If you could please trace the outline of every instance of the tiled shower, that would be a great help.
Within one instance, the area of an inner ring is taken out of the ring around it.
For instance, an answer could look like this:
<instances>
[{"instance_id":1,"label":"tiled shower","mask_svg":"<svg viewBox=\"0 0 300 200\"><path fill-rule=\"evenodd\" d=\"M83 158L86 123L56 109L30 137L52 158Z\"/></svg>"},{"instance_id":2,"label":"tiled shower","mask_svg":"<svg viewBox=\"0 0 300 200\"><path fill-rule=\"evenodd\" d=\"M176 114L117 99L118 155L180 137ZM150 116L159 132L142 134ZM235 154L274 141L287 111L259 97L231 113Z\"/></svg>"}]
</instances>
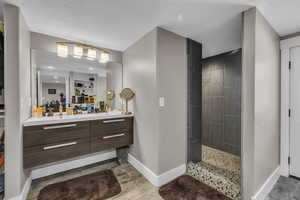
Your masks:
<instances>
[{"instance_id":1,"label":"tiled shower","mask_svg":"<svg viewBox=\"0 0 300 200\"><path fill-rule=\"evenodd\" d=\"M240 156L241 142L241 50L237 50L231 52L215 56L207 59L203 59L202 64L202 140L202 144L225 152Z\"/></svg>"},{"instance_id":2,"label":"tiled shower","mask_svg":"<svg viewBox=\"0 0 300 200\"><path fill-rule=\"evenodd\" d=\"M193 113L199 113L201 119L199 123L201 127L198 132L201 143L197 148L193 147L193 152L198 153L201 158L200 161L193 161L188 163L188 174L202 182L214 188L229 197L235 200L240 200L241 196L240 189L240 169L241 135L241 50L237 50L208 58L202 59L200 75L192 80L200 80L201 84L201 88L193 92L199 91L200 112L194 108Z\"/></svg>"}]
</instances>

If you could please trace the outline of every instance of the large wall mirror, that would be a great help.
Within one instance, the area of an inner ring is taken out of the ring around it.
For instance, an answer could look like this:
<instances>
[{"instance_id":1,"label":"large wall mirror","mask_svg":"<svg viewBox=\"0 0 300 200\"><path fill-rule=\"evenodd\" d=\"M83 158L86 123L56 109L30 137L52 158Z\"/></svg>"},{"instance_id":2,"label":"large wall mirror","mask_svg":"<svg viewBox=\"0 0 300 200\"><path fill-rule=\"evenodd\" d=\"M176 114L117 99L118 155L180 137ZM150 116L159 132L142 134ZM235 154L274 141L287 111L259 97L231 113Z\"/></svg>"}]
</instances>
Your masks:
<instances>
[{"instance_id":1,"label":"large wall mirror","mask_svg":"<svg viewBox=\"0 0 300 200\"><path fill-rule=\"evenodd\" d=\"M83 110L94 109L99 106L100 102L109 105L111 110L122 110L122 101L119 95L123 86L123 73L122 64L114 62L100 63L95 60L91 60L73 57L74 56L62 57L58 56L56 53L33 49L31 50L32 60L32 103L33 107L52 107L56 113L58 105L63 105L64 109L67 107L76 107ZM108 95L112 96L111 93L115 93L115 98L108 98Z\"/></svg>"}]
</instances>

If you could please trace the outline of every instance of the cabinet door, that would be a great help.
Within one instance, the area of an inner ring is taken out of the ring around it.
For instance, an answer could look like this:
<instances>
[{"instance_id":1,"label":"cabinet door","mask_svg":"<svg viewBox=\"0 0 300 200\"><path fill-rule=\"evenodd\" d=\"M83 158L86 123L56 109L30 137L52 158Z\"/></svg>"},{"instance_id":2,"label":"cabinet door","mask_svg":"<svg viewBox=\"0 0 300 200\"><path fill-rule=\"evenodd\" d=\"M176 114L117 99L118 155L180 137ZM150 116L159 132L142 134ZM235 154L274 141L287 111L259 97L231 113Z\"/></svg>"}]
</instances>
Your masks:
<instances>
[{"instance_id":1,"label":"cabinet door","mask_svg":"<svg viewBox=\"0 0 300 200\"><path fill-rule=\"evenodd\" d=\"M118 119L114 119L96 120L91 122L91 133L92 137L107 136L125 132L128 132L131 126L132 122L132 118L116 118Z\"/></svg>"},{"instance_id":2,"label":"cabinet door","mask_svg":"<svg viewBox=\"0 0 300 200\"><path fill-rule=\"evenodd\" d=\"M25 148L40 145L45 145L63 141L67 140L71 140L81 138L89 138L89 122L73 122L75 123L70 123L56 124L48 125L36 126L24 127L23 144Z\"/></svg>"},{"instance_id":3,"label":"cabinet door","mask_svg":"<svg viewBox=\"0 0 300 200\"><path fill-rule=\"evenodd\" d=\"M24 169L29 168L44 164L50 163L72 158L83 155L88 154L90 151L90 140L88 139L80 139L78 140L73 140L61 142L59 142L52 144L47 145L43 145L27 148L24 149Z\"/></svg>"},{"instance_id":4,"label":"cabinet door","mask_svg":"<svg viewBox=\"0 0 300 200\"><path fill-rule=\"evenodd\" d=\"M91 124L91 150L92 152L103 151L101 150L116 148L126 146L133 144L133 118L131 117L129 118L124 118L112 119L92 121Z\"/></svg>"}]
</instances>

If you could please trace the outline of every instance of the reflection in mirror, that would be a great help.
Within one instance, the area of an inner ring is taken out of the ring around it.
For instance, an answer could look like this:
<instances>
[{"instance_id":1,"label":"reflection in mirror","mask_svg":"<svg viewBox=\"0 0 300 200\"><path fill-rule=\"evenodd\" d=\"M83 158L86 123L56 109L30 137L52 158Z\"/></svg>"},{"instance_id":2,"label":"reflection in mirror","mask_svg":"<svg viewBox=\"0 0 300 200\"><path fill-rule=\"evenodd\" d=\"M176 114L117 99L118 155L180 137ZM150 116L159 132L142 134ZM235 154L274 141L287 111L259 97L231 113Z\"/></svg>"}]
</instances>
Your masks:
<instances>
[{"instance_id":1,"label":"reflection in mirror","mask_svg":"<svg viewBox=\"0 0 300 200\"><path fill-rule=\"evenodd\" d=\"M95 60L89 60L71 56L65 57L59 57L57 54L40 50L32 49L32 105L35 107L40 107L44 109L44 113L49 114L54 114L58 112L68 112L68 111L77 113L86 112L101 112L113 110L122 110L122 102L119 95L122 88L122 64L113 62L101 63ZM112 97L111 93L115 93L115 96Z\"/></svg>"}]
</instances>

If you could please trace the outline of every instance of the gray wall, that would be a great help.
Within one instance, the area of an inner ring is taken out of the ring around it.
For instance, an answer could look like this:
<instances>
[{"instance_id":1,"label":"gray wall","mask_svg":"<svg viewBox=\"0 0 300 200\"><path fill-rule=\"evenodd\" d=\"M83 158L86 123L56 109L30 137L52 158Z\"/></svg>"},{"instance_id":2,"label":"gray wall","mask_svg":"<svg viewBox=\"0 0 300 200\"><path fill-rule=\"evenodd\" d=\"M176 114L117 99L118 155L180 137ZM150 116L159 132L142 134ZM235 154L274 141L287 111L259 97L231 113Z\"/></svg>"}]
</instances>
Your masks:
<instances>
[{"instance_id":1,"label":"gray wall","mask_svg":"<svg viewBox=\"0 0 300 200\"><path fill-rule=\"evenodd\" d=\"M29 117L31 112L30 85L30 32L19 9L14 6L5 4L4 7L5 35L5 105L6 109L5 128L6 133L5 142L5 198L7 199L19 195L23 188L26 177L23 168L22 125L23 121Z\"/></svg>"},{"instance_id":2,"label":"gray wall","mask_svg":"<svg viewBox=\"0 0 300 200\"><path fill-rule=\"evenodd\" d=\"M134 111L135 115L134 130L134 144L130 147L130 152L135 158L141 162L156 174L159 174L158 158L159 150L158 151L159 145L158 120L157 119L159 110L158 109L157 79L156 75L157 57L157 28L146 35L126 50L123 52L123 66L124 86L132 89L135 93L135 97L130 104L130 109Z\"/></svg>"},{"instance_id":3,"label":"gray wall","mask_svg":"<svg viewBox=\"0 0 300 200\"><path fill-rule=\"evenodd\" d=\"M234 52L230 52L204 59L202 65L202 106L203 110L202 115L202 138L203 144L220 150L240 156L241 142L241 63L241 51Z\"/></svg>"},{"instance_id":4,"label":"gray wall","mask_svg":"<svg viewBox=\"0 0 300 200\"><path fill-rule=\"evenodd\" d=\"M173 33L160 28L157 29L157 69L156 73L157 77L157 86L158 97L165 97L165 107L159 108L158 118L159 134L158 139L159 147L159 174L163 173L180 165L185 164L186 160L187 142L187 53L186 40L187 39ZM158 103L158 100L154 101Z\"/></svg>"},{"instance_id":5,"label":"gray wall","mask_svg":"<svg viewBox=\"0 0 300 200\"><path fill-rule=\"evenodd\" d=\"M131 106L135 114L135 137L134 144L130 150L131 154L157 175L161 174L171 169L178 167L186 162L187 112L187 70L186 39L175 34L159 28L156 28L126 50L123 55L124 73L124 87L132 88L136 95L135 99L131 102ZM159 97L165 97L165 107L159 107Z\"/></svg>"},{"instance_id":6,"label":"gray wall","mask_svg":"<svg viewBox=\"0 0 300 200\"><path fill-rule=\"evenodd\" d=\"M254 129L254 97L255 93L254 84L255 79L254 74L255 70L255 33L256 9L252 9L243 13L243 34L242 73L242 114L241 118L242 144L242 188L243 199L246 200L251 199L252 195L254 194L253 190L254 186Z\"/></svg>"},{"instance_id":7,"label":"gray wall","mask_svg":"<svg viewBox=\"0 0 300 200\"><path fill-rule=\"evenodd\" d=\"M279 166L280 148L279 144L280 134L280 40L278 35L262 15L258 11L256 15L255 58L255 133L255 181L254 183L256 187L255 190L257 191L274 170Z\"/></svg>"},{"instance_id":8,"label":"gray wall","mask_svg":"<svg viewBox=\"0 0 300 200\"><path fill-rule=\"evenodd\" d=\"M245 12L243 19L244 24L243 31L243 62L242 83L243 87L242 92L242 156L243 192L244 199L250 199L257 192L272 173L279 165L280 147L279 149L280 129L280 123L279 119L280 115L280 59L279 38L277 34L255 7Z\"/></svg>"}]
</instances>

